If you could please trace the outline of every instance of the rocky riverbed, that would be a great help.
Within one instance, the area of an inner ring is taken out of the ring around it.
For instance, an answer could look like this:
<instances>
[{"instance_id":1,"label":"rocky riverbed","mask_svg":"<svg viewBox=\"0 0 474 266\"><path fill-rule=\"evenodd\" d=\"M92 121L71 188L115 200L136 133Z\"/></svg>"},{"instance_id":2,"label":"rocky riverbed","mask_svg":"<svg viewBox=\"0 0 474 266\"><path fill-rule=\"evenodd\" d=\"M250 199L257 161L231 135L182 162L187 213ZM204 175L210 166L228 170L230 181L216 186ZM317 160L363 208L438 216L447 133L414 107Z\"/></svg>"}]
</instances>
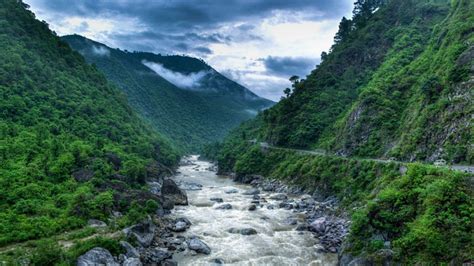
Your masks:
<instances>
[{"instance_id":1,"label":"rocky riverbed","mask_svg":"<svg viewBox=\"0 0 474 266\"><path fill-rule=\"evenodd\" d=\"M333 198L322 199L318 194L311 195L297 187L290 187L275 181L269 181L259 176L218 176L214 165L208 162L198 160L198 155L184 158L176 175L170 179L149 181L150 190L163 199L163 205L154 216L138 224L122 230L126 240L121 242L126 253L114 258L107 250L98 248L91 250L79 258L78 265L93 265L98 262L110 265L215 265L221 264L232 265L337 265L337 254L348 231L349 221L340 217L337 206L337 200Z\"/></svg>"}]
</instances>

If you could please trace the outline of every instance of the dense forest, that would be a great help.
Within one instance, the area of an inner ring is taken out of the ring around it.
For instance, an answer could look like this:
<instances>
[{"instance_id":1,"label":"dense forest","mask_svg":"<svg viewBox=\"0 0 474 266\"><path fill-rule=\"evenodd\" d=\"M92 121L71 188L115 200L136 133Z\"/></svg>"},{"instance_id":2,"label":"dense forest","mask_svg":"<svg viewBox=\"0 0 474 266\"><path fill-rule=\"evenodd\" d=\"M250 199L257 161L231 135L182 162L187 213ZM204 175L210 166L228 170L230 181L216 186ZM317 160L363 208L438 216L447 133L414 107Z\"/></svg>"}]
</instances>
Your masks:
<instances>
[{"instance_id":1,"label":"dense forest","mask_svg":"<svg viewBox=\"0 0 474 266\"><path fill-rule=\"evenodd\" d=\"M449 4L445 1L357 1L352 19L342 19L331 50L321 55L322 63L305 78L292 77L293 87L285 90L288 96L272 108L265 111L253 126L260 129L253 136L278 146L308 148L321 148L340 155L379 158L394 158L405 161L434 161L441 158L454 163L473 163L473 135L470 120L474 112L472 103L473 19L472 1L453 1Z\"/></svg>"},{"instance_id":2,"label":"dense forest","mask_svg":"<svg viewBox=\"0 0 474 266\"><path fill-rule=\"evenodd\" d=\"M136 115L118 88L110 84L104 75L87 63L81 55L73 50L49 29L47 24L37 20L26 4L15 0L1 0L0 8L0 109L0 246L32 239L46 238L68 230L84 227L88 219L107 219L115 211L120 211L124 215L116 222L122 227L146 216L147 212L154 211L159 203L157 198L143 191L146 178L168 174L177 164L180 156L169 143ZM58 259L57 247L44 244L39 258ZM35 261L33 253L33 264L51 265L44 261Z\"/></svg>"},{"instance_id":3,"label":"dense forest","mask_svg":"<svg viewBox=\"0 0 474 266\"><path fill-rule=\"evenodd\" d=\"M199 151L202 145L222 139L229 130L237 126L243 121L253 118L260 110L270 107L273 102L259 97L244 87L224 77L201 60L185 56L167 56L141 52L129 52L111 48L78 35L71 35L62 37L74 49L82 54L88 62L94 64L106 75L109 80L123 90L132 106L141 116L152 124L156 130L160 132L185 151ZM193 88L181 88L162 77L146 66L144 62L159 64L166 69L184 77L198 73L203 73L201 77ZM99 50L104 51L103 53L96 52Z\"/></svg>"},{"instance_id":4,"label":"dense forest","mask_svg":"<svg viewBox=\"0 0 474 266\"><path fill-rule=\"evenodd\" d=\"M305 78L291 77L292 87L285 90L286 97L277 104L233 131L223 142L207 147L205 156L218 160L220 173L234 172L238 176L257 174L313 189L337 196L352 218L352 227L345 251L369 259L375 264L382 263L389 241L389 255L396 261L407 264L450 262L456 264L473 259L473 207L472 176L431 166L427 163L443 158L450 163L473 164L473 133L472 118L474 114L473 96L474 54L474 2L466 0L442 1L359 1L355 5L352 19L343 18L330 51L321 55L322 63ZM267 146L325 150L326 156L306 155L287 149L268 149ZM389 158L393 164L363 158ZM408 163L402 172L399 163L415 161L419 163ZM269 142L262 147L259 142Z\"/></svg>"}]
</instances>

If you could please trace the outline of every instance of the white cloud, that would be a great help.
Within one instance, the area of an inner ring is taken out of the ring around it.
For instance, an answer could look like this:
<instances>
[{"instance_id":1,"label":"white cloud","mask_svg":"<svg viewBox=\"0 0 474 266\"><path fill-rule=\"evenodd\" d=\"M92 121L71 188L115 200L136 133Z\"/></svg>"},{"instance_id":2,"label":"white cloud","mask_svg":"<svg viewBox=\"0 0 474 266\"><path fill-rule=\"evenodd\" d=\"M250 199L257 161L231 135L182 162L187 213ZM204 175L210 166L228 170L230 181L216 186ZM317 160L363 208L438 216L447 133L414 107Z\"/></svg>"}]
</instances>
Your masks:
<instances>
[{"instance_id":1,"label":"white cloud","mask_svg":"<svg viewBox=\"0 0 474 266\"><path fill-rule=\"evenodd\" d=\"M110 50L107 48L103 46L92 46L92 51L95 55L100 56L109 56L110 54Z\"/></svg>"},{"instance_id":2,"label":"white cloud","mask_svg":"<svg viewBox=\"0 0 474 266\"><path fill-rule=\"evenodd\" d=\"M143 64L152 70L159 75L178 87L185 89L192 89L196 88L200 86L200 80L210 72L208 71L204 71L194 72L187 75L177 72L175 72L164 67L161 64L147 61L142 61Z\"/></svg>"}]
</instances>

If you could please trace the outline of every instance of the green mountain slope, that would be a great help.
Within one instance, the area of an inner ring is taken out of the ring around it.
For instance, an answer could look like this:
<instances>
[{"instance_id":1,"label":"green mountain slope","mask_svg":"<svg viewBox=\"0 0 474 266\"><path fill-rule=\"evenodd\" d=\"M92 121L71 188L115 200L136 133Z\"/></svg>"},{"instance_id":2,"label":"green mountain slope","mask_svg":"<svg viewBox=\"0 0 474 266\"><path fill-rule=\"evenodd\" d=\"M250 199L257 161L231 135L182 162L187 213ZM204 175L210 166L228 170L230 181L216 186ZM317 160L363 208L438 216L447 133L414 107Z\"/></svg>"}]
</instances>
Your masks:
<instances>
[{"instance_id":1,"label":"green mountain slope","mask_svg":"<svg viewBox=\"0 0 474 266\"><path fill-rule=\"evenodd\" d=\"M431 162L441 157L452 163L474 164L473 151L474 83L474 2L469 0L439 1L407 1L403 0L379 1L357 0L353 20L343 19L333 47L328 54L323 54L323 62L304 80L295 81L291 95L234 131L220 144L208 147L206 156L218 160L220 173L235 172L237 176L259 175L316 190L320 194L339 197L342 207L352 218L351 231L341 252L345 255L351 254L372 265L381 265L388 261L404 265L427 264L449 264L458 265L471 262L474 248L473 227L473 198L472 175L419 163L402 164L389 160L366 160L359 157L372 158L395 157L399 160ZM258 141L267 141L276 146L298 147L306 149L322 148L330 152L310 155L287 149L276 149L261 147Z\"/></svg>"},{"instance_id":2,"label":"green mountain slope","mask_svg":"<svg viewBox=\"0 0 474 266\"><path fill-rule=\"evenodd\" d=\"M124 213L120 223L125 224L145 215L145 200L155 207L157 198L141 191L146 178L153 174L157 176L167 172L176 165L179 157L169 143L157 134L134 113L119 90L110 84L103 75L85 61L81 55L74 51L64 42L50 31L46 23L38 21L21 1L11 0L0 0L0 117L0 246L15 242L46 237L84 226L89 218L106 220L114 210ZM137 206L133 200L142 204Z\"/></svg>"},{"instance_id":3,"label":"green mountain slope","mask_svg":"<svg viewBox=\"0 0 474 266\"><path fill-rule=\"evenodd\" d=\"M342 155L381 158L395 157L400 160L423 160L432 161L441 158L457 163L472 163L473 159L471 118L473 114L472 95L472 30L473 12L472 1L453 1L450 5L445 1L396 1L358 1L359 5L352 20L343 20L330 53L322 55L322 63L304 79L295 81L291 95L263 113L258 137L279 146L310 148L323 148Z\"/></svg>"},{"instance_id":4,"label":"green mountain slope","mask_svg":"<svg viewBox=\"0 0 474 266\"><path fill-rule=\"evenodd\" d=\"M229 130L243 121L254 117L257 112L272 105L271 101L258 97L247 89L223 76L202 61L194 58L183 56L163 56L150 53L134 52L133 53L110 48L104 45L77 35L63 37L72 47L83 55L87 61L96 65L108 78L125 92L132 106L160 132L167 136L188 151L196 151L203 144L221 139ZM177 75L185 81L195 74L195 80L191 87L179 87L156 73L144 64L158 64L173 75Z\"/></svg>"}]
</instances>

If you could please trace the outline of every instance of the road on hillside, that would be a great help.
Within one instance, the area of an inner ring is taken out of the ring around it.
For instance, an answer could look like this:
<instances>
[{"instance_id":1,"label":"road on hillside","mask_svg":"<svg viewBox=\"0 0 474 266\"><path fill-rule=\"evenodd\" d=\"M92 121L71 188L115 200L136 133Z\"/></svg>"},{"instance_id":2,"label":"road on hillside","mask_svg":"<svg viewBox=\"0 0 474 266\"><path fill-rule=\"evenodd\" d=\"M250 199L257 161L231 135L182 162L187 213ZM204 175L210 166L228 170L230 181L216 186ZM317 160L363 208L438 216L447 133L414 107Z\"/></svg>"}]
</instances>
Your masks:
<instances>
[{"instance_id":1,"label":"road on hillside","mask_svg":"<svg viewBox=\"0 0 474 266\"><path fill-rule=\"evenodd\" d=\"M273 146L265 142L260 142L260 146L265 149L269 149L286 150L293 151L306 154L324 156L329 155L326 151L321 149L319 150L309 150L289 148L279 147ZM459 171L467 173L474 174L474 166L470 165L448 165L444 166L438 166L448 168L455 171ZM407 163L405 162L390 160L378 159L365 158L359 160L373 161L383 163L389 163L394 162L402 164L403 164ZM343 158L347 158L345 157L332 154L331 156L335 156Z\"/></svg>"}]
</instances>

